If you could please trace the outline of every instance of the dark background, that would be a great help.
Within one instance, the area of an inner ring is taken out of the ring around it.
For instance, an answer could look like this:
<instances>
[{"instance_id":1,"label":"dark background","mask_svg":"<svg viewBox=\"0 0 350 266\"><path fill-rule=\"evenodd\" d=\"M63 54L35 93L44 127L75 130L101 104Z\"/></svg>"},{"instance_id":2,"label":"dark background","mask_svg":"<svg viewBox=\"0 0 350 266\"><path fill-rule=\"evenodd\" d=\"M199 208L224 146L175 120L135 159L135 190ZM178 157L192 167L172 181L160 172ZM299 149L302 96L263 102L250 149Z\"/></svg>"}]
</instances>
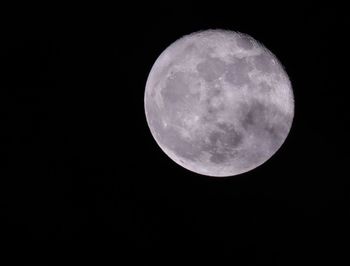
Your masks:
<instances>
[{"instance_id":1,"label":"dark background","mask_svg":"<svg viewBox=\"0 0 350 266\"><path fill-rule=\"evenodd\" d=\"M0 38L0 63L1 153L3 157L0 170L0 241L6 246L1 255L9 255L12 260L35 261L49 265L74 255L75 260L108 261L122 265L168 265L173 262L198 264L203 260L219 265L294 265L305 262L310 264L322 262L337 263L346 259L349 248L350 197L347 165L349 161L349 85L349 16L346 7L314 4L296 6L292 1L278 5L228 2L163 2L149 4L132 3L109 6L84 5L80 6L32 7L36 12L22 8L2 18ZM146 78L157 56L170 44L183 35L208 28L220 28L247 33L263 43L280 59L291 79L295 96L295 117L290 134L282 148L266 163L253 171L230 178L215 178L198 175L179 167L163 153L152 138L145 119L143 100Z\"/></svg>"}]
</instances>

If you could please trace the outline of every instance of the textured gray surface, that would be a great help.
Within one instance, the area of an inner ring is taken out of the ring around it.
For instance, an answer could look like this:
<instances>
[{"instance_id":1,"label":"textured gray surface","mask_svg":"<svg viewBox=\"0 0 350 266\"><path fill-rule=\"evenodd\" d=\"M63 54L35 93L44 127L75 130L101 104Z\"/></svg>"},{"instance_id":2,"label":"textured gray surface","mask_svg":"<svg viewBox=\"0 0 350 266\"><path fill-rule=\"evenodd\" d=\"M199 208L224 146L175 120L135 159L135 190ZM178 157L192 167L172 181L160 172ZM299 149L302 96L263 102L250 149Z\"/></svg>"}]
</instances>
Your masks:
<instances>
[{"instance_id":1,"label":"textured gray surface","mask_svg":"<svg viewBox=\"0 0 350 266\"><path fill-rule=\"evenodd\" d=\"M145 95L145 109L147 121L153 136L158 144L167 155L177 163L190 170L202 174L212 176L229 176L239 174L255 168L265 162L280 148L288 134L292 123L294 112L294 106L293 95L289 79L283 68L274 55L251 37L240 33L218 30L208 30L188 35L178 40L167 48L158 58L152 68L147 81Z\"/></svg>"}]
</instances>

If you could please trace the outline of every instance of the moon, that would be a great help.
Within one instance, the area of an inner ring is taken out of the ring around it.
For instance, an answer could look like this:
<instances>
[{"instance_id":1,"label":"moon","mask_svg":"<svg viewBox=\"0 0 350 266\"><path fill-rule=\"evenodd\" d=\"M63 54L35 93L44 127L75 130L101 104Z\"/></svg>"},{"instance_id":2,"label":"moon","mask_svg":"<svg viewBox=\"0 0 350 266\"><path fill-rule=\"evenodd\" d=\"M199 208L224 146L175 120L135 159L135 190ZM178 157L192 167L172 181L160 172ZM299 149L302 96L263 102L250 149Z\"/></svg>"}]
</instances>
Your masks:
<instances>
[{"instance_id":1,"label":"moon","mask_svg":"<svg viewBox=\"0 0 350 266\"><path fill-rule=\"evenodd\" d=\"M282 65L273 53L262 44L247 34L225 30L205 30L181 37L164 50L156 60L147 79L144 97L144 105L146 118L150 131L156 142L166 155L179 165L193 172L203 175L217 177L233 176L247 172L261 165L274 155L284 142L290 131L294 115L294 98L290 80Z\"/></svg>"}]
</instances>

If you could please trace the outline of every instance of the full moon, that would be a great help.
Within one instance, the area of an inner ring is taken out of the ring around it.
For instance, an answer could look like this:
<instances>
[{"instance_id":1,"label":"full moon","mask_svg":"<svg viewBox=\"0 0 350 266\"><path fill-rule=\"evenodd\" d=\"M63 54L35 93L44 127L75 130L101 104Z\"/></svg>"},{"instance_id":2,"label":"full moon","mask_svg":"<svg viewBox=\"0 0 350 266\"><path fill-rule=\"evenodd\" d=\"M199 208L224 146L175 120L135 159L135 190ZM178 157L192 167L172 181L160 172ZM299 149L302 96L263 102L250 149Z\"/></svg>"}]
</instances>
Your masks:
<instances>
[{"instance_id":1,"label":"full moon","mask_svg":"<svg viewBox=\"0 0 350 266\"><path fill-rule=\"evenodd\" d=\"M157 59L149 74L146 85L144 100L146 119L152 135L159 146L175 163L191 171L204 175L218 177L232 176L252 170L270 159L282 145L290 131L294 115L294 98L291 83L282 65L273 53L259 42L247 34L224 30L206 30L187 35L177 40L164 50Z\"/></svg>"}]
</instances>

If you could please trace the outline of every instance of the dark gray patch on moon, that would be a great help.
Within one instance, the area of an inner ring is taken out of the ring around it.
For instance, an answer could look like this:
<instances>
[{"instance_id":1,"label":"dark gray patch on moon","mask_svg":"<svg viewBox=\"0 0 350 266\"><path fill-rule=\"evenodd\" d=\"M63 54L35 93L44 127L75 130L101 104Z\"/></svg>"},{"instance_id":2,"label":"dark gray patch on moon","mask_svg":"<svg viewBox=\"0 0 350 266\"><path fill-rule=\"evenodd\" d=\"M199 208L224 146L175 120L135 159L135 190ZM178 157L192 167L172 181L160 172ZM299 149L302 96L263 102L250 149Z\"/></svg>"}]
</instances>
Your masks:
<instances>
[{"instance_id":1,"label":"dark gray patch on moon","mask_svg":"<svg viewBox=\"0 0 350 266\"><path fill-rule=\"evenodd\" d=\"M225 75L225 77L226 81L234 85L240 86L242 85L249 84L251 81L248 74L252 69L252 68L245 58L241 59L242 58L236 58L234 62L228 65L228 70Z\"/></svg>"},{"instance_id":2,"label":"dark gray patch on moon","mask_svg":"<svg viewBox=\"0 0 350 266\"><path fill-rule=\"evenodd\" d=\"M219 103L215 103L216 100L217 102L217 97L208 97L206 100L206 106L207 114L210 116L214 116L219 112L225 110L225 107L224 102Z\"/></svg>"},{"instance_id":3,"label":"dark gray patch on moon","mask_svg":"<svg viewBox=\"0 0 350 266\"><path fill-rule=\"evenodd\" d=\"M263 123L264 125L267 115L269 106L266 105L259 101L255 100L254 99L250 105L249 105L247 113L245 115L241 121L243 128L248 129L252 127L255 127L260 128Z\"/></svg>"},{"instance_id":4,"label":"dark gray patch on moon","mask_svg":"<svg viewBox=\"0 0 350 266\"><path fill-rule=\"evenodd\" d=\"M201 75L203 77L205 81L210 82L217 79L218 78L223 74L226 68L226 63L218 58L208 57L205 61L198 64L197 66L197 70Z\"/></svg>"},{"instance_id":5,"label":"dark gray patch on moon","mask_svg":"<svg viewBox=\"0 0 350 266\"><path fill-rule=\"evenodd\" d=\"M210 161L214 163L219 164L226 162L228 160L228 156L226 154L214 152L211 152Z\"/></svg>"},{"instance_id":6,"label":"dark gray patch on moon","mask_svg":"<svg viewBox=\"0 0 350 266\"><path fill-rule=\"evenodd\" d=\"M260 71L269 73L275 70L275 66L273 61L273 57L268 53L267 52L263 52L263 53L253 58L255 67Z\"/></svg>"},{"instance_id":7,"label":"dark gray patch on moon","mask_svg":"<svg viewBox=\"0 0 350 266\"><path fill-rule=\"evenodd\" d=\"M181 72L176 72L168 79L165 87L161 90L161 94L163 98L167 105L169 104L171 105L183 100L184 98L189 92L188 81L187 83L185 79L187 75Z\"/></svg>"},{"instance_id":8,"label":"dark gray patch on moon","mask_svg":"<svg viewBox=\"0 0 350 266\"><path fill-rule=\"evenodd\" d=\"M218 112L223 111L225 110L225 106L224 102L219 99L223 97L223 90L221 86L216 87L212 86L208 86L210 87L206 90L206 95L204 101L204 106L205 110L206 110L202 116L202 120L205 122L208 122L216 120L216 115L217 117Z\"/></svg>"},{"instance_id":9,"label":"dark gray patch on moon","mask_svg":"<svg viewBox=\"0 0 350 266\"><path fill-rule=\"evenodd\" d=\"M259 83L258 86L262 92L269 92L273 90L274 88L269 85L266 81L263 81Z\"/></svg>"},{"instance_id":10,"label":"dark gray patch on moon","mask_svg":"<svg viewBox=\"0 0 350 266\"><path fill-rule=\"evenodd\" d=\"M223 123L216 123L217 127L222 131L223 131L221 142L230 149L236 147L242 143L242 139L243 139L242 135L238 133L233 124Z\"/></svg>"},{"instance_id":11,"label":"dark gray patch on moon","mask_svg":"<svg viewBox=\"0 0 350 266\"><path fill-rule=\"evenodd\" d=\"M254 47L253 42L253 41L249 36L245 35L240 35L236 40L237 46L246 50L249 50L253 48Z\"/></svg>"},{"instance_id":12,"label":"dark gray patch on moon","mask_svg":"<svg viewBox=\"0 0 350 266\"><path fill-rule=\"evenodd\" d=\"M236 161L238 161L240 169L248 169L252 167L252 165L256 165L254 166L261 164L264 160L264 156L266 153L266 151L262 149L252 149L251 147L249 148L245 148L243 149L237 154Z\"/></svg>"},{"instance_id":13,"label":"dark gray patch on moon","mask_svg":"<svg viewBox=\"0 0 350 266\"><path fill-rule=\"evenodd\" d=\"M244 129L262 142L266 142L270 143L271 148L276 149L280 146L289 130L290 125L285 121L291 121L291 117L282 112L278 107L272 104L265 104L255 99L250 105L247 112L241 120L241 124Z\"/></svg>"},{"instance_id":14,"label":"dark gray patch on moon","mask_svg":"<svg viewBox=\"0 0 350 266\"><path fill-rule=\"evenodd\" d=\"M288 134L292 119L291 115L281 112L278 108L274 108L273 110L275 119L273 123L267 124L264 129L269 133L272 139L276 140L275 143L280 143L284 140L286 135Z\"/></svg>"},{"instance_id":15,"label":"dark gray patch on moon","mask_svg":"<svg viewBox=\"0 0 350 266\"><path fill-rule=\"evenodd\" d=\"M209 138L209 143L206 144L203 149L204 150L211 154L210 161L214 163L222 163L230 161L234 156L235 152L235 148L236 148L241 144L243 139L242 135L237 132L232 124L222 123L217 123L217 129L210 133Z\"/></svg>"}]
</instances>

